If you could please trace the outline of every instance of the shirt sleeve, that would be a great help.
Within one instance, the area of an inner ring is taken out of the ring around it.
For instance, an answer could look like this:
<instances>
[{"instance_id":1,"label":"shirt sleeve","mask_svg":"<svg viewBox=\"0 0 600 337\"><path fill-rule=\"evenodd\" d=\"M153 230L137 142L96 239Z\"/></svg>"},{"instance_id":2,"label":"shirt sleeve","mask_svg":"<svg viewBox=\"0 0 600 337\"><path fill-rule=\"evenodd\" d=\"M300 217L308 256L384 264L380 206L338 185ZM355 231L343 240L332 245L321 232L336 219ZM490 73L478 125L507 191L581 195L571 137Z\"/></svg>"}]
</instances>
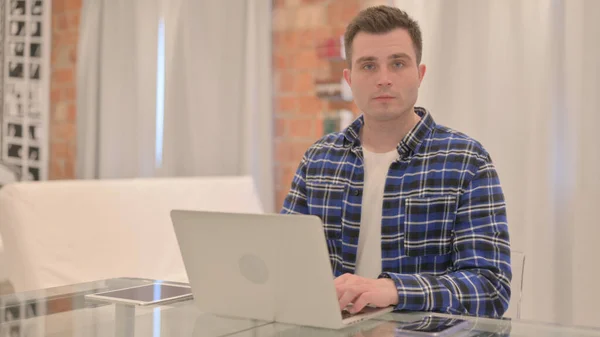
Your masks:
<instances>
[{"instance_id":1,"label":"shirt sleeve","mask_svg":"<svg viewBox=\"0 0 600 337\"><path fill-rule=\"evenodd\" d=\"M453 266L452 271L442 276L435 276L424 274L412 274L382 273L379 277L392 278L398 291L399 302L395 310L424 311L434 311L455 314L465 314L497 318L502 316L508 307L511 293L510 282L512 278L509 237L504 196L496 170L488 154L479 166L477 171L465 191L459 198L455 226L452 254Z\"/></svg>"},{"instance_id":2,"label":"shirt sleeve","mask_svg":"<svg viewBox=\"0 0 600 337\"><path fill-rule=\"evenodd\" d=\"M291 187L289 192L284 200L283 207L280 213L283 214L308 214L307 197L306 186L305 182L307 166L307 159L305 155L301 161L292 180Z\"/></svg>"}]
</instances>

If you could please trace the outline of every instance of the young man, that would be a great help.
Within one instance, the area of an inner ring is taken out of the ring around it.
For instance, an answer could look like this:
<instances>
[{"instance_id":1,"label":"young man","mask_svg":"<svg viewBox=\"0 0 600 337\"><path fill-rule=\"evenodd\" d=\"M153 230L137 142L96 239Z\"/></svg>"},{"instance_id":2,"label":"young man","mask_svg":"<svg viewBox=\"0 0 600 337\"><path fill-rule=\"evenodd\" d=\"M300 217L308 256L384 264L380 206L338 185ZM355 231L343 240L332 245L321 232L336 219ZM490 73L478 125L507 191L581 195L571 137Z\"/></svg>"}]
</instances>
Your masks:
<instances>
[{"instance_id":1,"label":"young man","mask_svg":"<svg viewBox=\"0 0 600 337\"><path fill-rule=\"evenodd\" d=\"M431 114L424 108L415 106L420 85L427 69L421 62L422 38L418 24L398 8L379 6L365 9L348 25L345 40L348 69L344 69L344 77L352 89L355 102L363 114L342 132L325 136L308 149L300 163L281 213L317 215L322 219L341 310L352 302L352 312L360 311L367 304L380 307L392 305L398 310L429 311L495 317L501 317L508 307L511 281L510 248L504 197L496 171L490 156L479 142L461 133L435 123Z\"/></svg>"}]
</instances>

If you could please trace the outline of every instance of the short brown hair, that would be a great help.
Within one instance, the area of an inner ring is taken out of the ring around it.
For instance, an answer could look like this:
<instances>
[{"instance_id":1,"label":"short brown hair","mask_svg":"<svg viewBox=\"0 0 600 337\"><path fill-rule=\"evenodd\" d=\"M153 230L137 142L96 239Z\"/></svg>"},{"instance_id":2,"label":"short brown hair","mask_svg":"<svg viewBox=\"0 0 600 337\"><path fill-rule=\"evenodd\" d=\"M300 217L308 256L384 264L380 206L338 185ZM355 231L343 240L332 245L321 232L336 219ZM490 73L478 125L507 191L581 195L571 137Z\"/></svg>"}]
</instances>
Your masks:
<instances>
[{"instance_id":1,"label":"short brown hair","mask_svg":"<svg viewBox=\"0 0 600 337\"><path fill-rule=\"evenodd\" d=\"M417 64L420 64L422 55L422 36L420 28L417 22L410 17L406 12L398 8L383 5L379 6L370 7L361 11L348 25L344 36L345 54L350 68L352 65L352 45L355 37L361 30L368 33L381 34L386 33L398 28L402 28L407 30L412 40L416 55L417 60Z\"/></svg>"}]
</instances>

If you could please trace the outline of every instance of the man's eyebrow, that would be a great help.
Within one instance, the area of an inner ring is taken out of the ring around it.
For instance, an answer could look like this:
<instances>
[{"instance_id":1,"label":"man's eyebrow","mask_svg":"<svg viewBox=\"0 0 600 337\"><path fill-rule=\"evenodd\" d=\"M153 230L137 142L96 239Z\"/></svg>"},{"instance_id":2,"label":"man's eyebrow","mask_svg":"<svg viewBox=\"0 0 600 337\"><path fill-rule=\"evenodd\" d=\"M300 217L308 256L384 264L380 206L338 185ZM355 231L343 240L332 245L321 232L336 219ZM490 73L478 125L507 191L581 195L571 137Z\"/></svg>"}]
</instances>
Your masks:
<instances>
[{"instance_id":1,"label":"man's eyebrow","mask_svg":"<svg viewBox=\"0 0 600 337\"><path fill-rule=\"evenodd\" d=\"M376 59L376 57L370 56L365 56L358 58L356 61L356 63L359 63L371 61L375 61Z\"/></svg>"},{"instance_id":2,"label":"man's eyebrow","mask_svg":"<svg viewBox=\"0 0 600 337\"><path fill-rule=\"evenodd\" d=\"M388 59L393 59L404 58L411 59L411 58L408 54L404 53L396 53L389 56Z\"/></svg>"},{"instance_id":3,"label":"man's eyebrow","mask_svg":"<svg viewBox=\"0 0 600 337\"><path fill-rule=\"evenodd\" d=\"M376 57L372 56L364 56L359 58L354 62L357 64L361 63L366 62L376 61L378 59ZM401 59L403 58L411 60L411 56L405 53L394 53L387 58L390 59Z\"/></svg>"}]
</instances>

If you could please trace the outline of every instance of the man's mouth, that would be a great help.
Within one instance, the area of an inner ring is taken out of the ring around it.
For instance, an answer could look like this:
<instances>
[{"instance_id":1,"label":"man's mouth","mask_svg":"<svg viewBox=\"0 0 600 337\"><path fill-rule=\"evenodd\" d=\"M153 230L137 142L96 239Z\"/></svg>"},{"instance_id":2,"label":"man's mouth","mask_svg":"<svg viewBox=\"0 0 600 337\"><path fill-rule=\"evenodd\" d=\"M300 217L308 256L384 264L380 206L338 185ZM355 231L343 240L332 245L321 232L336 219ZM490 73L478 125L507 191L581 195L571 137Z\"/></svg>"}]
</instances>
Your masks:
<instances>
[{"instance_id":1,"label":"man's mouth","mask_svg":"<svg viewBox=\"0 0 600 337\"><path fill-rule=\"evenodd\" d=\"M377 96L373 99L378 100L390 100L395 98L395 97L388 95L379 95L381 96Z\"/></svg>"}]
</instances>

